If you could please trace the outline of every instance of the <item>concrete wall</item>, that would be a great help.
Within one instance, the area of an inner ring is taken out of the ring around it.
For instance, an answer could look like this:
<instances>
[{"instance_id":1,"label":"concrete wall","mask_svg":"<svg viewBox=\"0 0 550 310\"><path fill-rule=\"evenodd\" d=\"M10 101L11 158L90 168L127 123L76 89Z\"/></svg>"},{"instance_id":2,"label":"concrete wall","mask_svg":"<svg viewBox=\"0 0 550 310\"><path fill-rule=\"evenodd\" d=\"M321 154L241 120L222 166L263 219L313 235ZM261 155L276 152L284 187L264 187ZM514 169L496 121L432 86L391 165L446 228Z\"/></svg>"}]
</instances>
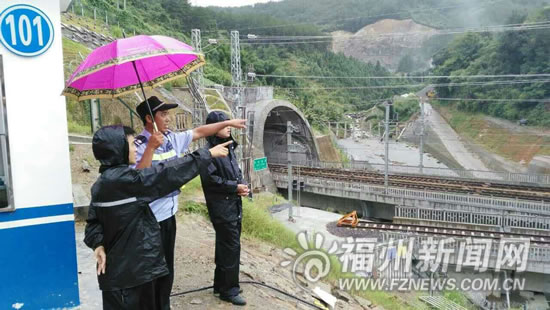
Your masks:
<instances>
[{"instance_id":1,"label":"concrete wall","mask_svg":"<svg viewBox=\"0 0 550 310\"><path fill-rule=\"evenodd\" d=\"M550 174L550 156L535 156L531 161L528 167L528 171L529 173L542 174Z\"/></svg>"},{"instance_id":2,"label":"concrete wall","mask_svg":"<svg viewBox=\"0 0 550 310\"><path fill-rule=\"evenodd\" d=\"M340 156L337 150L334 146L331 139L330 135L323 135L325 136L316 137L317 144L318 144L320 149L319 156L321 161L334 162L340 161Z\"/></svg>"},{"instance_id":3,"label":"concrete wall","mask_svg":"<svg viewBox=\"0 0 550 310\"><path fill-rule=\"evenodd\" d=\"M342 214L349 213L353 211L357 211L359 217L366 218L375 218L387 220L391 220L394 215L394 206L372 202L345 198L340 198L306 192L300 192L300 205L302 206L324 210L332 209L337 212ZM279 189L279 192L286 198L288 198L288 190L284 189ZM298 196L297 191L293 191L293 200L296 201Z\"/></svg>"},{"instance_id":4,"label":"concrete wall","mask_svg":"<svg viewBox=\"0 0 550 310\"><path fill-rule=\"evenodd\" d=\"M248 104L266 100L273 100L273 87L265 87L251 87L243 88L241 94L244 104ZM223 92L224 99L233 104L234 100L233 88L224 88L219 90Z\"/></svg>"}]
</instances>

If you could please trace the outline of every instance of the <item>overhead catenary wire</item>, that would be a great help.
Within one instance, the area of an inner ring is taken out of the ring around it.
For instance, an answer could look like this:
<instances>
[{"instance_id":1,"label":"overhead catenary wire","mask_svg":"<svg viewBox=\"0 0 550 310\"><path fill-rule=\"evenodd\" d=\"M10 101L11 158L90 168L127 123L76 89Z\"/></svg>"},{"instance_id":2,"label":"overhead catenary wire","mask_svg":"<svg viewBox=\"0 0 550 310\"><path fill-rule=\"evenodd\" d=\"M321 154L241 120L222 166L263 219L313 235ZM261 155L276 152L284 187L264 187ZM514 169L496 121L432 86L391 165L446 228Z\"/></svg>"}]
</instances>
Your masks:
<instances>
[{"instance_id":1,"label":"overhead catenary wire","mask_svg":"<svg viewBox=\"0 0 550 310\"><path fill-rule=\"evenodd\" d=\"M550 147L550 144L541 144L534 142L532 143L515 143L513 144L507 143L506 146L542 146L540 147L546 146ZM464 139L448 139L437 136L438 140L442 141L455 142L459 142L457 141L464 142L468 140ZM298 133L293 133L292 136L294 137L298 137L310 140L311 136ZM279 134L282 138L287 132L279 131L275 131L266 131L275 134ZM369 147L366 145L363 147L348 147L345 149L363 149ZM276 124L270 123L270 125L277 125L281 127L286 126L286 124ZM401 145L397 142L390 142L389 145ZM339 130L344 130L344 128L340 128ZM347 129L348 132L353 130ZM465 153L473 153L467 151ZM478 143L473 143L476 144Z\"/></svg>"},{"instance_id":2,"label":"overhead catenary wire","mask_svg":"<svg viewBox=\"0 0 550 310\"><path fill-rule=\"evenodd\" d=\"M362 40L366 38L393 37L398 37L416 35L429 35L433 36L472 33L485 33L508 32L535 30L541 30L550 29L550 21L543 22L520 24L509 24L472 28L453 28L435 31L395 32L367 34L355 35L333 35L311 36L260 36L254 39L246 39L240 40L240 44L253 45L287 44L329 43L341 38L348 40ZM229 39L218 39L223 44L229 44ZM271 42L273 41L283 41L281 42Z\"/></svg>"},{"instance_id":3,"label":"overhead catenary wire","mask_svg":"<svg viewBox=\"0 0 550 310\"><path fill-rule=\"evenodd\" d=\"M416 88L425 87L425 84L404 84L400 85L386 85L364 86L339 86L317 87L275 87L274 90L331 90L372 89L388 89L411 88ZM550 82L550 79L537 79L533 80L508 80L500 81L478 82L451 83L431 84L432 87L450 87L473 86L486 86L505 85L526 84L541 83L545 84ZM236 88L228 86L225 88Z\"/></svg>"},{"instance_id":4,"label":"overhead catenary wire","mask_svg":"<svg viewBox=\"0 0 550 310\"><path fill-rule=\"evenodd\" d=\"M311 41L307 41L306 39L296 40L288 40L280 42L272 42L272 40L263 42L257 41L245 41L240 43L243 45L287 45L308 44L333 43L337 39L344 37L333 36L335 37L324 39L315 39ZM497 32L514 31L537 30L541 30L550 29L550 25L544 27L530 28L529 29L525 28L523 29L517 28L506 30L493 31L485 30L470 31L442 32L434 33L433 36L444 35L474 33ZM353 36L345 37L346 40L363 40L368 37L376 38L377 37L398 37L415 35L416 33L404 32L402 33L376 34L365 36ZM222 43L225 44L230 44L228 43Z\"/></svg>"},{"instance_id":5,"label":"overhead catenary wire","mask_svg":"<svg viewBox=\"0 0 550 310\"><path fill-rule=\"evenodd\" d=\"M309 76L305 75L288 75L266 74L260 74L256 73L255 76L258 77L286 78L291 79L358 79L375 80L380 79L384 80L389 79L436 79L451 78L462 79L460 78L469 79L498 78L516 78L520 77L524 78L539 77L550 77L550 73L530 74L512 74L490 75L449 75L445 76L441 75L437 76L433 75L417 76L325 76L313 75Z\"/></svg>"},{"instance_id":6,"label":"overhead catenary wire","mask_svg":"<svg viewBox=\"0 0 550 310\"><path fill-rule=\"evenodd\" d=\"M429 35L433 36L444 35L450 35L470 33L488 33L516 31L541 30L550 29L550 21L539 22L518 24L505 24L480 27L458 28L452 28L430 31L400 32L395 32L353 35L329 35L307 36L258 36L253 39L244 39L240 40L240 44L247 45L264 45L277 44L281 45L302 44L325 43L330 43L337 39L356 40L362 40L366 38L391 37L398 37L416 35ZM230 40L226 38L219 38L219 44L229 44ZM274 41L282 41L280 42L272 42Z\"/></svg>"},{"instance_id":7,"label":"overhead catenary wire","mask_svg":"<svg viewBox=\"0 0 550 310\"><path fill-rule=\"evenodd\" d=\"M550 102L550 98L546 99L519 99L513 98L507 99L485 98L433 98L433 100L446 101L463 101L480 102L484 102L507 103L517 103L521 102L530 103L546 103Z\"/></svg>"},{"instance_id":8,"label":"overhead catenary wire","mask_svg":"<svg viewBox=\"0 0 550 310\"><path fill-rule=\"evenodd\" d=\"M441 98L437 97L430 100L441 101L457 101L480 102L491 102L495 104L521 103L546 103L550 102L550 98L546 99L532 99L506 98L508 99L500 98ZM418 100L421 98L415 97L403 97L400 95L396 95L392 97L372 99L362 99L361 102L377 102L379 105L385 101L398 99L409 100ZM362 113L366 111L351 111L347 113ZM295 112L293 111L279 111L280 113L291 112Z\"/></svg>"},{"instance_id":9,"label":"overhead catenary wire","mask_svg":"<svg viewBox=\"0 0 550 310\"><path fill-rule=\"evenodd\" d=\"M355 35L351 34L327 35L301 35L297 36L281 35L268 36L266 35L259 35L253 39L249 39L245 38L240 41L243 42L248 42L268 40L309 40L307 39L316 40L323 39L346 38L346 39L353 38L387 36L397 36L419 34L428 34L432 35L437 34L449 34L475 32L494 32L524 30L530 30L547 29L550 25L550 21L544 21L540 22L515 24L506 24L486 26L476 27L470 27L450 28L431 31L394 32L384 32L372 34L367 34Z\"/></svg>"}]
</instances>

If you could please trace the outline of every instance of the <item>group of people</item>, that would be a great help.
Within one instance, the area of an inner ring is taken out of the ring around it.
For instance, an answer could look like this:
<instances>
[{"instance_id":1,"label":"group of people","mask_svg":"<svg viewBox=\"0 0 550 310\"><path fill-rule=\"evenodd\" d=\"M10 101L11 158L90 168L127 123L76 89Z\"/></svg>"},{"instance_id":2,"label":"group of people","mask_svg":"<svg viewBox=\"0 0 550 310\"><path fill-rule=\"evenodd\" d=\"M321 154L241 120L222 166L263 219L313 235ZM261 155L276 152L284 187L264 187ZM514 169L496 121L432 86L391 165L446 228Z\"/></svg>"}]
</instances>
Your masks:
<instances>
[{"instance_id":1,"label":"group of people","mask_svg":"<svg viewBox=\"0 0 550 310\"><path fill-rule=\"evenodd\" d=\"M91 189L92 194L84 241L94 252L97 263L98 280L102 295L104 309L170 309L170 298L174 277L174 254L176 234L176 224L175 215L178 210L178 196L183 185L200 175L209 215L216 233L215 252L214 295L235 305L246 305L239 283L240 242L242 211L241 197L249 196L249 188L244 180L234 152L237 145L231 135L231 128L245 128L245 120L239 119L230 120L224 112L210 112L205 125L183 132L173 132L168 129L170 118L169 110L178 105L166 103L153 96L140 104L136 109L144 124L144 129L137 137L131 128L123 126L108 126L100 128L93 136L92 148L95 157L100 163L100 176ZM190 153L189 148L192 142L205 137L207 146Z\"/></svg>"}]
</instances>

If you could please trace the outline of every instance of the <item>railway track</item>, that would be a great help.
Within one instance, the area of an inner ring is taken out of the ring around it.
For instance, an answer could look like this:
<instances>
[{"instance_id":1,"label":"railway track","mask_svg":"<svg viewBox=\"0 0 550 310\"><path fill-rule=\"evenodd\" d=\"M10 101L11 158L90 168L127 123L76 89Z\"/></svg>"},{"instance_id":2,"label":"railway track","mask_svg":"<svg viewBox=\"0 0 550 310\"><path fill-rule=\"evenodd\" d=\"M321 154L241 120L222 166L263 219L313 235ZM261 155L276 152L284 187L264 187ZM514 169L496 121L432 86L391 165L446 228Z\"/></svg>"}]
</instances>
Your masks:
<instances>
[{"instance_id":1,"label":"railway track","mask_svg":"<svg viewBox=\"0 0 550 310\"><path fill-rule=\"evenodd\" d=\"M550 236L544 236L531 234L517 233L494 232L481 230L469 229L444 228L426 225L406 224L396 224L389 222L369 221L357 218L356 212L353 212L346 215L339 220L337 226L340 227L346 227L351 229L355 229L386 232L392 232L431 236L437 236L461 238L494 239L529 239L530 243L550 246Z\"/></svg>"},{"instance_id":2,"label":"railway track","mask_svg":"<svg viewBox=\"0 0 550 310\"><path fill-rule=\"evenodd\" d=\"M479 195L539 201L550 201L550 188L522 185L505 184L501 183L448 179L434 177L403 175L389 175L389 186L405 188L458 193L477 194ZM304 167L299 167L299 173L303 176L310 176L324 178L339 181L348 181L380 185L384 185L384 174L374 172L360 171L353 171L338 169L328 169ZM277 173L287 173L287 166L276 164L269 164L270 170ZM293 167L293 173L298 173L298 167Z\"/></svg>"}]
</instances>

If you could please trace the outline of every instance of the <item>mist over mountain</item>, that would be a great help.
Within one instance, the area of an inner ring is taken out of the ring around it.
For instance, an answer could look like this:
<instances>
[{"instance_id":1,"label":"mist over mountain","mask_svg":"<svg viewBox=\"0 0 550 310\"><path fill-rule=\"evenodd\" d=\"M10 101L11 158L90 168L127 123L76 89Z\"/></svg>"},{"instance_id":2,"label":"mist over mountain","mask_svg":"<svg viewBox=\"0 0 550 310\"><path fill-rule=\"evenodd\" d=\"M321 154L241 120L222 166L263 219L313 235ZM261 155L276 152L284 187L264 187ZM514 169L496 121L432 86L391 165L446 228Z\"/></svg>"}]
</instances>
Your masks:
<instances>
[{"instance_id":1,"label":"mist over mountain","mask_svg":"<svg viewBox=\"0 0 550 310\"><path fill-rule=\"evenodd\" d=\"M262 14L291 22L317 25L324 31L332 31L341 30L351 32L355 32L366 26L382 19L411 19L417 23L436 28L461 27L475 27L505 23L512 17L516 15L527 15L534 10L550 4L550 0L528 0L524 1L510 0L388 0L381 1L376 0L287 0L279 2L273 2L236 8L213 8L216 10L236 14Z\"/></svg>"}]
</instances>

